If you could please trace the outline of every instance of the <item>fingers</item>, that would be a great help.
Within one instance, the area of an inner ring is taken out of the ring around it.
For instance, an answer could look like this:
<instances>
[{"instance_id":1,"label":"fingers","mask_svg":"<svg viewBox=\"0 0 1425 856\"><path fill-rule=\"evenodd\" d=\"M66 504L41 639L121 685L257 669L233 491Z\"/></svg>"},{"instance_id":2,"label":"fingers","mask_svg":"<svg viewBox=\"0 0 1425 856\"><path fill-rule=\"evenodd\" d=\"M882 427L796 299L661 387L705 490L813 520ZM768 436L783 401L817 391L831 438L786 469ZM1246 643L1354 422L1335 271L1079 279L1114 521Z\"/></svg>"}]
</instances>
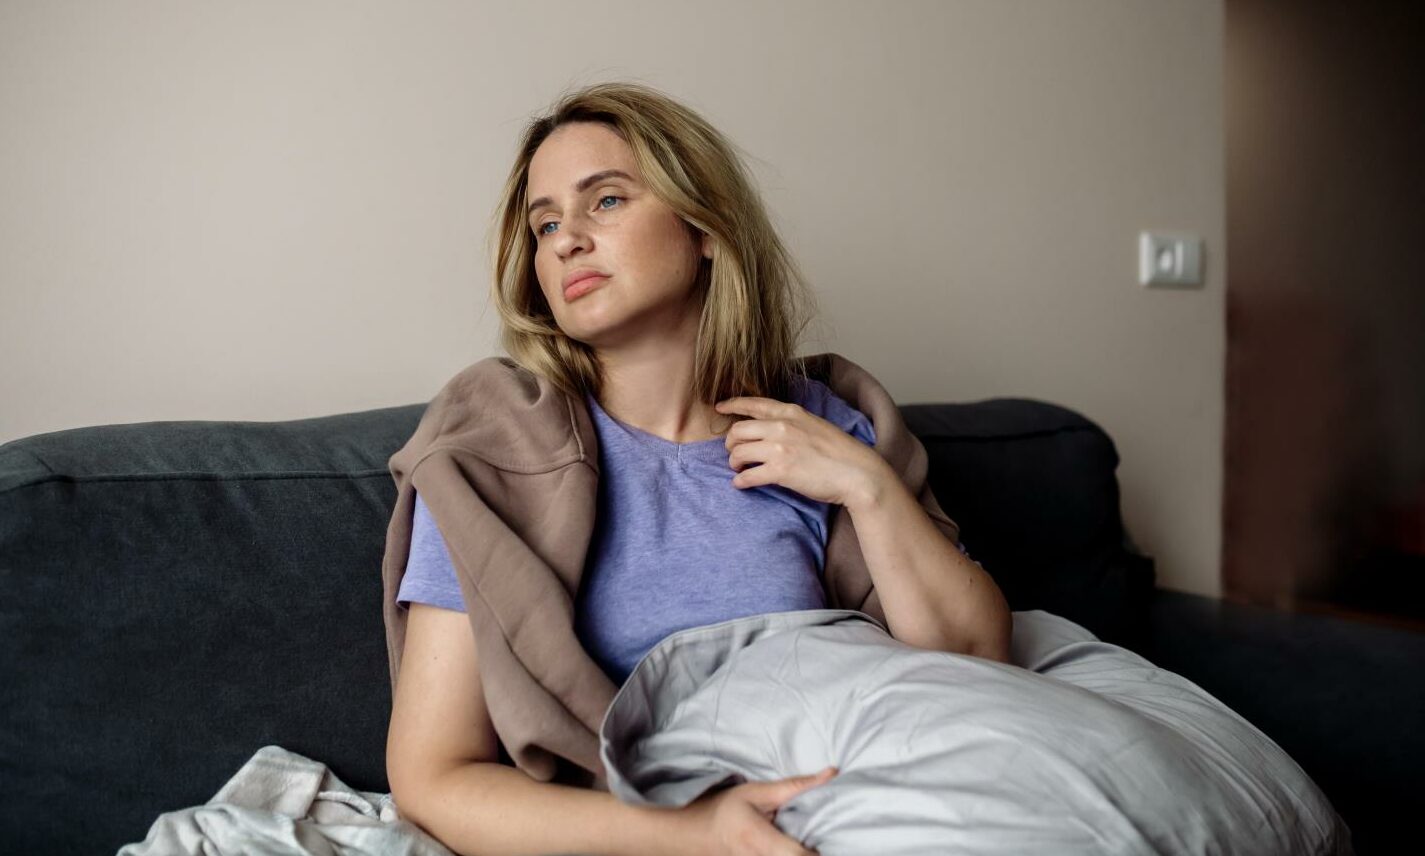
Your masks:
<instances>
[{"instance_id":1,"label":"fingers","mask_svg":"<svg viewBox=\"0 0 1425 856\"><path fill-rule=\"evenodd\" d=\"M761 835L753 846L752 851L760 856L817 856L817 852L804 847L796 840L784 834L773 825L769 824L765 828L765 835Z\"/></svg>"},{"instance_id":2,"label":"fingers","mask_svg":"<svg viewBox=\"0 0 1425 856\"><path fill-rule=\"evenodd\" d=\"M764 818L755 836L755 842L750 851L763 856L818 856L817 852L804 847L798 840L781 831L772 819Z\"/></svg>"},{"instance_id":3,"label":"fingers","mask_svg":"<svg viewBox=\"0 0 1425 856\"><path fill-rule=\"evenodd\" d=\"M833 765L814 774L792 777L772 782L762 783L755 793L754 802L758 809L764 811L773 811L781 805L803 791L826 782L840 772Z\"/></svg>"},{"instance_id":4,"label":"fingers","mask_svg":"<svg viewBox=\"0 0 1425 856\"><path fill-rule=\"evenodd\" d=\"M817 856L817 852L805 847L797 840L778 832L779 838L767 852L780 856Z\"/></svg>"},{"instance_id":5,"label":"fingers","mask_svg":"<svg viewBox=\"0 0 1425 856\"><path fill-rule=\"evenodd\" d=\"M736 790L743 790L742 799L761 816L760 828L747 830L752 851L760 856L818 856L817 852L803 847L799 842L783 833L773 822L777 809L784 803L805 790L828 781L839 772L833 765L813 774L791 777L777 781L749 783L737 786Z\"/></svg>"},{"instance_id":6,"label":"fingers","mask_svg":"<svg viewBox=\"0 0 1425 856\"><path fill-rule=\"evenodd\" d=\"M751 467L764 463L775 452L779 453L784 450L775 450L765 441L748 441L737 446L729 453L728 466L735 472L740 472Z\"/></svg>"}]
</instances>

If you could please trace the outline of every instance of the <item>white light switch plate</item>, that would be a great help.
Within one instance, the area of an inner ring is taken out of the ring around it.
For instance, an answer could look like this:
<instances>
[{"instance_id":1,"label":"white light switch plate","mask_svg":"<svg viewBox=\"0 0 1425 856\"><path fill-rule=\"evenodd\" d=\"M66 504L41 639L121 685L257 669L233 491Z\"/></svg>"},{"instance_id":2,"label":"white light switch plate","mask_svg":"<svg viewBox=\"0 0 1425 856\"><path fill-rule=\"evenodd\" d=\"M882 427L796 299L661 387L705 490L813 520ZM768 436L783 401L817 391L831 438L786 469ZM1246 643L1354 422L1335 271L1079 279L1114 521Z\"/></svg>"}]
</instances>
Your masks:
<instances>
[{"instance_id":1,"label":"white light switch plate","mask_svg":"<svg viewBox=\"0 0 1425 856\"><path fill-rule=\"evenodd\" d=\"M1146 286L1199 286L1202 282L1203 243L1201 238L1191 234L1158 232L1141 232L1139 239L1139 283Z\"/></svg>"}]
</instances>

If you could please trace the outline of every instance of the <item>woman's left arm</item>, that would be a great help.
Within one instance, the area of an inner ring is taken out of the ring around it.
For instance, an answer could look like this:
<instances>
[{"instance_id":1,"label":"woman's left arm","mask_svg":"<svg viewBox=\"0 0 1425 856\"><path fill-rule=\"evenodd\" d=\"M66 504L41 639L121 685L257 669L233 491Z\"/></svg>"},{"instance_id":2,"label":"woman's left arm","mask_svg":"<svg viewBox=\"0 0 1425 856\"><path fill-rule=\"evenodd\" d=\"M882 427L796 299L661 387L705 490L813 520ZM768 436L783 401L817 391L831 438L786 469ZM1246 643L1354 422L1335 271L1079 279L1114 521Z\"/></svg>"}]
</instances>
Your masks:
<instances>
[{"instance_id":1,"label":"woman's left arm","mask_svg":"<svg viewBox=\"0 0 1425 856\"><path fill-rule=\"evenodd\" d=\"M795 404L762 397L735 397L715 403L718 412L751 416L731 427L726 440L734 486L740 489L776 483L819 501L840 504L851 514L862 552L893 637L916 647L967 654L1008 663L1012 620L1007 601L990 576L963 553L939 529L882 455L841 428Z\"/></svg>"},{"instance_id":2,"label":"woman's left arm","mask_svg":"<svg viewBox=\"0 0 1425 856\"><path fill-rule=\"evenodd\" d=\"M921 648L968 654L1008 664L1012 621L1009 605L993 579L944 535L888 464L884 470L866 479L862 490L848 499L845 510L851 515L862 552L893 636L900 641Z\"/></svg>"}]
</instances>

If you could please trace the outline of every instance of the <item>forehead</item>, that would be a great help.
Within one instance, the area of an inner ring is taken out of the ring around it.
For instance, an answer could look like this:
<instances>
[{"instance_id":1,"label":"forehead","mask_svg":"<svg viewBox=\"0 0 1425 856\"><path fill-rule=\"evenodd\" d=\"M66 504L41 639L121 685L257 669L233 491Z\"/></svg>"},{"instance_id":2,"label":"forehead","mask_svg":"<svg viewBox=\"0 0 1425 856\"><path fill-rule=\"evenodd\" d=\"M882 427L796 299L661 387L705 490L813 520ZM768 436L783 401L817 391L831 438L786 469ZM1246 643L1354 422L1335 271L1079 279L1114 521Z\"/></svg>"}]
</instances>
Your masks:
<instances>
[{"instance_id":1,"label":"forehead","mask_svg":"<svg viewBox=\"0 0 1425 856\"><path fill-rule=\"evenodd\" d=\"M536 150L529 167L528 188L531 197L563 192L585 175L605 169L617 168L637 177L640 173L631 149L616 132L600 124L581 122L562 126L549 135Z\"/></svg>"}]
</instances>

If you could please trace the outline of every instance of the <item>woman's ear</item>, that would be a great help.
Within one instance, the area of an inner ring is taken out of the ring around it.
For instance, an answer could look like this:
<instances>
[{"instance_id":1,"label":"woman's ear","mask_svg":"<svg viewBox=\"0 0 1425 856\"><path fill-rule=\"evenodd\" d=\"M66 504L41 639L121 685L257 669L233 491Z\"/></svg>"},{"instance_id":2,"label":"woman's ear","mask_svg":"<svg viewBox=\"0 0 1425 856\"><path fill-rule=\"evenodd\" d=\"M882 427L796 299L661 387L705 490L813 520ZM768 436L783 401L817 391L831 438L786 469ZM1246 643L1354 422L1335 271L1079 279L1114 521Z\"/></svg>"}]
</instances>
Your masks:
<instances>
[{"instance_id":1,"label":"woman's ear","mask_svg":"<svg viewBox=\"0 0 1425 856\"><path fill-rule=\"evenodd\" d=\"M701 238L700 237L703 258L712 259L712 238L706 233L700 232Z\"/></svg>"}]
</instances>

